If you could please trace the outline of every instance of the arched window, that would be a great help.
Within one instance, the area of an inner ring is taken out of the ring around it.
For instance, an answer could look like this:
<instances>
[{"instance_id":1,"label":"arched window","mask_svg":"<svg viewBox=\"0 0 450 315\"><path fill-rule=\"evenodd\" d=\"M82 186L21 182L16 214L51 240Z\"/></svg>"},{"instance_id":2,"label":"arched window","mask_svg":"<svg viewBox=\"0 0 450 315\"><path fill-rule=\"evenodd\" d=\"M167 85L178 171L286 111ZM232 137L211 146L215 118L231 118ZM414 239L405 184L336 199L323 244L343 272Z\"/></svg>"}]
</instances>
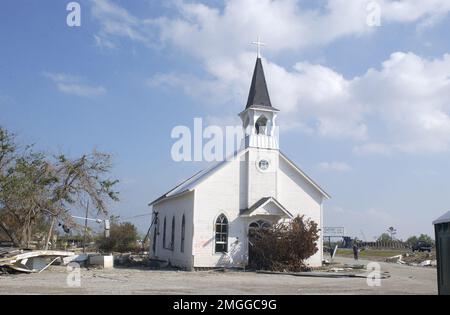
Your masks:
<instances>
[{"instance_id":1,"label":"arched window","mask_svg":"<svg viewBox=\"0 0 450 315\"><path fill-rule=\"evenodd\" d=\"M170 248L173 252L174 248L175 232L175 217L174 215L172 220L171 235L171 239Z\"/></svg>"},{"instance_id":2,"label":"arched window","mask_svg":"<svg viewBox=\"0 0 450 315\"><path fill-rule=\"evenodd\" d=\"M263 220L257 220L259 221L255 221L251 223L250 222L249 228L252 229L270 229L272 225L270 222Z\"/></svg>"},{"instance_id":3,"label":"arched window","mask_svg":"<svg viewBox=\"0 0 450 315\"><path fill-rule=\"evenodd\" d=\"M182 218L181 235L181 252L184 253L185 241L185 216L184 213Z\"/></svg>"},{"instance_id":4,"label":"arched window","mask_svg":"<svg viewBox=\"0 0 450 315\"><path fill-rule=\"evenodd\" d=\"M218 253L224 253L228 252L228 220L225 215L221 214L217 219L215 225L215 252Z\"/></svg>"},{"instance_id":5,"label":"arched window","mask_svg":"<svg viewBox=\"0 0 450 315\"><path fill-rule=\"evenodd\" d=\"M166 221L166 217L164 218L163 229L163 248L166 248L166 228L167 226Z\"/></svg>"},{"instance_id":6,"label":"arched window","mask_svg":"<svg viewBox=\"0 0 450 315\"><path fill-rule=\"evenodd\" d=\"M253 222L252 223L251 222L249 226L250 228L259 229L260 227L258 223L259 222Z\"/></svg>"},{"instance_id":7,"label":"arched window","mask_svg":"<svg viewBox=\"0 0 450 315\"><path fill-rule=\"evenodd\" d=\"M267 135L267 125L268 121L266 117L265 116L261 116L257 121L255 125L257 135L258 134Z\"/></svg>"}]
</instances>

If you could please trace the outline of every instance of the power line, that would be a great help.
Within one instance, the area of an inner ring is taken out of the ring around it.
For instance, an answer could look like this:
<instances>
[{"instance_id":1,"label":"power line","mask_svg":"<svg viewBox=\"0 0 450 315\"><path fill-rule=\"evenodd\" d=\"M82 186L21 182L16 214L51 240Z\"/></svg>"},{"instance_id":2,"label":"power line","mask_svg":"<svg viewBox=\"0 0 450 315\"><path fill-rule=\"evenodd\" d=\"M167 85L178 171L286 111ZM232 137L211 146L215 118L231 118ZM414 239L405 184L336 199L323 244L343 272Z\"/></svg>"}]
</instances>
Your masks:
<instances>
[{"instance_id":1,"label":"power line","mask_svg":"<svg viewBox=\"0 0 450 315\"><path fill-rule=\"evenodd\" d=\"M133 219L143 217L150 216L153 214L151 213L145 213L147 214L142 214L130 217L124 218L120 218L121 221Z\"/></svg>"}]
</instances>

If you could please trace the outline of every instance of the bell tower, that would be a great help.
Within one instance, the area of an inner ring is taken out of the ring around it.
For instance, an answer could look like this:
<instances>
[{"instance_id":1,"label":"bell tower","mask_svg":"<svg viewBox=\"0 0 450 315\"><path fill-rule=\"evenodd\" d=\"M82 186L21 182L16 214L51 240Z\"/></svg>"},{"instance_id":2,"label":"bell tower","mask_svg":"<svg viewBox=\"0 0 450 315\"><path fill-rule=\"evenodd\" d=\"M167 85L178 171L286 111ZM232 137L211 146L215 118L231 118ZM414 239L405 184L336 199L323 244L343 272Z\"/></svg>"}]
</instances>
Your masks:
<instances>
[{"instance_id":1,"label":"bell tower","mask_svg":"<svg viewBox=\"0 0 450 315\"><path fill-rule=\"evenodd\" d=\"M246 109L241 113L239 115L243 123L243 127L245 136L245 148L251 147L255 148L279 150L278 138L277 117L279 110L273 107L270 98L264 72L261 58L258 54L254 71L248 99Z\"/></svg>"},{"instance_id":2,"label":"bell tower","mask_svg":"<svg viewBox=\"0 0 450 315\"><path fill-rule=\"evenodd\" d=\"M263 68L262 61L260 54L260 46L263 45L259 41L253 44L258 45L258 55L255 66L248 99L245 110L239 114L243 124L244 133L245 137L244 146L248 150L242 164L243 170L242 185L243 193L242 191L241 209L249 208L263 198L273 197L278 199L278 192L277 177L279 165L279 151L277 117L280 110L273 107L270 98Z\"/></svg>"}]
</instances>

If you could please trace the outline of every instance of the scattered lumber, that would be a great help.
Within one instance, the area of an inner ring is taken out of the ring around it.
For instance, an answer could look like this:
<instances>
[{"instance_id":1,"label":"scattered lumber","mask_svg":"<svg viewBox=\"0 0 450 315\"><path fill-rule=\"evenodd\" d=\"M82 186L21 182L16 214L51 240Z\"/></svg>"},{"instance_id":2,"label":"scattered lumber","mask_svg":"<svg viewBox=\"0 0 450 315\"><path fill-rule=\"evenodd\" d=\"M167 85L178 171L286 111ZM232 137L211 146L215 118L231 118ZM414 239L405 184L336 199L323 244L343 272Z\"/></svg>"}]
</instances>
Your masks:
<instances>
[{"instance_id":1,"label":"scattered lumber","mask_svg":"<svg viewBox=\"0 0 450 315\"><path fill-rule=\"evenodd\" d=\"M47 251L43 250L37 251L25 251L18 249L0 249L0 267L3 269L7 268L17 272L30 273L37 273L41 272L57 261L64 262L64 258L76 256L74 252L56 251Z\"/></svg>"}]
</instances>

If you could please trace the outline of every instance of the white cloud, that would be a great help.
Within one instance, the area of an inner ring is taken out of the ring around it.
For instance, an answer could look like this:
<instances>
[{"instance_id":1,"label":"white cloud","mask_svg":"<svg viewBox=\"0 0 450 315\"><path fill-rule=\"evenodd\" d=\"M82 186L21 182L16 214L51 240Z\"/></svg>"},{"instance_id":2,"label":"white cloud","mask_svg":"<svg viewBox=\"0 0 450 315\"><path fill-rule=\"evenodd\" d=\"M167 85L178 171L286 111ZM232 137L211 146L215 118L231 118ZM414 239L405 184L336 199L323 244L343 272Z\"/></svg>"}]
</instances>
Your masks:
<instances>
[{"instance_id":1,"label":"white cloud","mask_svg":"<svg viewBox=\"0 0 450 315\"><path fill-rule=\"evenodd\" d=\"M425 59L412 53L397 52L391 55L390 59L384 62L380 70L371 69L363 76L352 80L352 93L357 99L371 110L373 114L383 125L387 134L386 139L380 140L377 145L373 144L368 148L386 152L388 149L405 152L442 152L450 150L450 88L450 55L445 55L441 58L432 60Z\"/></svg>"},{"instance_id":2,"label":"white cloud","mask_svg":"<svg viewBox=\"0 0 450 315\"><path fill-rule=\"evenodd\" d=\"M259 34L270 44L265 49L270 52L283 52L287 50L296 50L307 47L327 44L337 39L348 36L359 36L377 31L366 22L372 12L366 8L374 0L327 0L318 8L307 8L300 0L224 0L222 10L215 6L181 0L170 0L168 7L172 8L171 17L139 18L110 0L92 0L92 15L100 24L100 29L95 38L97 44L105 43L109 48L114 46L113 37L125 38L150 45L157 45L159 41L173 45L200 58L218 58L234 56L250 49L249 44ZM444 18L450 10L449 0L376 0L381 8L381 17L384 22L408 23L417 22L423 27L430 27Z\"/></svg>"},{"instance_id":3,"label":"white cloud","mask_svg":"<svg viewBox=\"0 0 450 315\"><path fill-rule=\"evenodd\" d=\"M348 137L356 140L355 153L363 155L372 154L386 155L393 152L432 153L445 152L450 149L450 73L450 55L445 55L441 58L429 60L411 53L396 52L384 62L379 70L370 68L364 75L346 80L342 75L327 67L306 63L298 63L291 69L286 69L273 63L265 62L266 75L273 103L283 111L283 124L299 126L308 131L312 130L325 137L343 138ZM214 79L206 81L172 75L170 82L185 87L190 95L194 96L210 105L229 103L239 104L246 98L255 56L243 54L234 61L228 60L211 71ZM152 79L162 84L164 80Z\"/></svg>"},{"instance_id":4,"label":"white cloud","mask_svg":"<svg viewBox=\"0 0 450 315\"><path fill-rule=\"evenodd\" d=\"M349 137L361 140L367 138L367 128L363 122L364 108L353 101L349 92L350 82L344 79L343 76L324 66L305 63L298 63L290 71L274 63L265 62L266 76L273 104L288 115L282 115L283 125L301 129L308 132L315 131L326 137ZM153 77L148 81L153 86L163 86L183 88L185 93L210 106L221 106L226 103L234 105L243 103L248 95L249 88L255 57L253 53L246 53L236 56L235 60L230 59L208 66L208 71L213 77L208 80L202 80L194 77L181 74L160 74Z\"/></svg>"},{"instance_id":5,"label":"white cloud","mask_svg":"<svg viewBox=\"0 0 450 315\"><path fill-rule=\"evenodd\" d=\"M409 22L422 21L436 18L448 13L450 10L450 2L446 0L429 0L425 1L419 0L375 0L381 5L382 11L382 15L385 20L395 22Z\"/></svg>"},{"instance_id":6,"label":"white cloud","mask_svg":"<svg viewBox=\"0 0 450 315\"><path fill-rule=\"evenodd\" d=\"M381 143L372 142L368 142L363 144L355 146L354 150L354 154L355 153L359 155L390 155L392 151L392 150L387 144Z\"/></svg>"},{"instance_id":7,"label":"white cloud","mask_svg":"<svg viewBox=\"0 0 450 315\"><path fill-rule=\"evenodd\" d=\"M81 78L74 76L62 73L51 73L45 72L44 76L51 80L54 83L58 90L64 93L78 96L83 97L91 97L100 96L106 93L106 89L102 86L92 86L85 84L81 83Z\"/></svg>"},{"instance_id":8,"label":"white cloud","mask_svg":"<svg viewBox=\"0 0 450 315\"><path fill-rule=\"evenodd\" d=\"M337 39L347 36L359 36L373 32L377 30L366 23L371 12L368 8L368 4L375 1L367 0L327 0L322 7L313 9L304 7L300 1L292 0L226 0L223 10L200 3L192 3L184 1L176 1L179 17L171 19L167 18L161 19L156 23L160 28L162 40L202 58L214 56L229 57L250 49L248 45L258 33L269 43L265 50L271 52L280 52L288 50L296 50L310 46L325 45ZM375 2L380 5L382 21L404 23L418 22L422 25L428 26L433 25L442 19L450 10L450 2L446 0L380 0Z\"/></svg>"},{"instance_id":9,"label":"white cloud","mask_svg":"<svg viewBox=\"0 0 450 315\"><path fill-rule=\"evenodd\" d=\"M94 38L96 46L105 48L109 49L113 49L117 47L115 43L104 36L96 35L94 35Z\"/></svg>"},{"instance_id":10,"label":"white cloud","mask_svg":"<svg viewBox=\"0 0 450 315\"><path fill-rule=\"evenodd\" d=\"M117 38L127 38L127 39L149 45L153 43L156 35L153 26L157 20L145 19L140 19L131 14L125 9L109 0L92 0L91 14L100 24L100 29L97 34L94 35L96 45L107 48L115 48L117 45L114 39Z\"/></svg>"},{"instance_id":11,"label":"white cloud","mask_svg":"<svg viewBox=\"0 0 450 315\"><path fill-rule=\"evenodd\" d=\"M352 170L352 167L346 163L344 162L340 162L334 161L332 162L323 162L318 164L319 169L325 172L333 172L342 173L347 172Z\"/></svg>"},{"instance_id":12,"label":"white cloud","mask_svg":"<svg viewBox=\"0 0 450 315\"><path fill-rule=\"evenodd\" d=\"M155 88L181 89L185 94L196 99L200 99L205 104L209 104L212 106L219 106L225 103L231 103L244 94L244 92L237 93L236 91L242 87L234 82L227 80L222 80L222 77L213 78L208 80L206 79L202 79L193 75L180 73L161 73L153 76L147 80L147 83L150 87Z\"/></svg>"},{"instance_id":13,"label":"white cloud","mask_svg":"<svg viewBox=\"0 0 450 315\"><path fill-rule=\"evenodd\" d=\"M155 75L147 82L152 86L165 86L182 88L185 93L209 105L238 104L243 103L247 96L254 60L254 52L250 52L249 44L259 33L270 45L264 48L274 53L299 50L307 46L324 45L344 36L360 36L377 30L367 25L367 4L371 1L351 0L329 0L319 8L305 8L298 0L226 0L222 9L200 3L193 3L180 0L172 2L174 15L152 19L139 19L121 7L107 0L95 0L92 11L102 26L96 37L112 46L114 38L125 38L147 44L157 40L198 58L209 79L200 78L190 74L172 73ZM283 111L282 122L285 126L300 126L302 131L319 133L322 137L350 138L356 141L354 152L358 154L389 154L393 152L447 152L450 148L450 118L449 113L450 85L450 57L446 55L440 59L428 60L411 53L396 52L377 69L370 69L362 76L349 79L326 66L301 61L290 68L286 68L272 62L264 61L267 79L273 104ZM450 9L450 0L379 0L383 22L412 23L431 25L448 13Z\"/></svg>"}]
</instances>

